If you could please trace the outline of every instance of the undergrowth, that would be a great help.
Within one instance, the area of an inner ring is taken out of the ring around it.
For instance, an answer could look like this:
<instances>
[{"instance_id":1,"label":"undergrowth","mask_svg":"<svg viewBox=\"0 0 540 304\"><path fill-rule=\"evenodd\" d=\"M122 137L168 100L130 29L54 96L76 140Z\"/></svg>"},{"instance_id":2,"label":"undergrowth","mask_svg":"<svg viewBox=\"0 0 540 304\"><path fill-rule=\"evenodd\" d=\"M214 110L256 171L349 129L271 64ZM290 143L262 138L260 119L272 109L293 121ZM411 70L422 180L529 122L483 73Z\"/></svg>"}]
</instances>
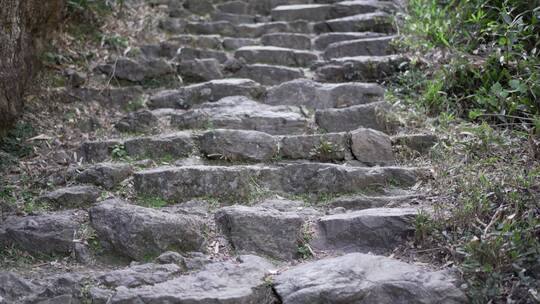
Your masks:
<instances>
[{"instance_id":1,"label":"undergrowth","mask_svg":"<svg viewBox=\"0 0 540 304\"><path fill-rule=\"evenodd\" d=\"M433 194L437 197L434 214L426 213L418 217L416 224L417 232L413 251L443 265L457 265L472 303L538 303L540 299L540 164L540 103L538 98L540 94L540 1L505 0L442 1L428 0L410 0L406 16L401 21L400 31L403 37L399 44L411 57L409 69L390 80L391 98L401 102L402 106L433 117L433 127L442 140L430 153L436 179L430 185Z\"/></svg>"}]
</instances>

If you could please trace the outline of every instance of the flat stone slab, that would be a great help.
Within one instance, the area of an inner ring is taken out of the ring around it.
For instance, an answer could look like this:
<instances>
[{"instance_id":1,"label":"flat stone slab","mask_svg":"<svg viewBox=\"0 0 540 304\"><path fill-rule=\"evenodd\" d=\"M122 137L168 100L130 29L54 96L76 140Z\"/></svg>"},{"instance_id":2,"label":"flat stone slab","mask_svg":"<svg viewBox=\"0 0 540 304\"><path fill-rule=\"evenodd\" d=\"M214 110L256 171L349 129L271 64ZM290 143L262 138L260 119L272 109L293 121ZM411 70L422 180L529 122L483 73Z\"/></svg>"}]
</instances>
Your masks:
<instances>
[{"instance_id":1,"label":"flat stone slab","mask_svg":"<svg viewBox=\"0 0 540 304\"><path fill-rule=\"evenodd\" d=\"M273 20L278 21L294 21L298 20L317 21L322 21L328 18L332 6L325 4L300 4L296 5L286 5L275 7L272 11L271 15Z\"/></svg>"},{"instance_id":2,"label":"flat stone slab","mask_svg":"<svg viewBox=\"0 0 540 304\"><path fill-rule=\"evenodd\" d=\"M108 303L114 304L129 303L184 303L217 304L248 303L273 304L276 300L271 287L263 280L275 267L265 259L254 256L241 256L238 262L229 261L210 264L206 266L200 271L194 274L181 276L177 278L150 286L146 286L135 288L129 288L121 287L110 293Z\"/></svg>"},{"instance_id":3,"label":"flat stone slab","mask_svg":"<svg viewBox=\"0 0 540 304\"><path fill-rule=\"evenodd\" d=\"M380 37L386 35L382 33L370 32L331 32L329 33L324 33L317 36L313 39L313 45L315 49L324 51L330 44L341 42L355 40L363 39Z\"/></svg>"},{"instance_id":4,"label":"flat stone slab","mask_svg":"<svg viewBox=\"0 0 540 304\"><path fill-rule=\"evenodd\" d=\"M253 64L251 65L246 65L242 66L239 70L234 73L235 77L238 77L251 79L263 85L267 85L271 86L281 84L281 83L301 78L305 78L304 72L299 68L272 65L262 64Z\"/></svg>"},{"instance_id":5,"label":"flat stone slab","mask_svg":"<svg viewBox=\"0 0 540 304\"><path fill-rule=\"evenodd\" d=\"M274 33L265 35L260 38L262 44L268 46L272 46L286 48L304 50L311 50L311 37L305 34L291 33Z\"/></svg>"},{"instance_id":6,"label":"flat stone slab","mask_svg":"<svg viewBox=\"0 0 540 304\"><path fill-rule=\"evenodd\" d=\"M69 254L73 251L74 245L74 239L78 238L78 233L82 223L86 220L83 212L77 211L63 211L39 215L22 217L12 216L7 218L0 226L0 246L5 247L13 245L35 254Z\"/></svg>"},{"instance_id":7,"label":"flat stone slab","mask_svg":"<svg viewBox=\"0 0 540 304\"><path fill-rule=\"evenodd\" d=\"M158 136L154 136L131 138L124 141L125 152L131 157L140 159L143 158L157 159L162 158L170 158L174 159L187 157L194 153L196 148L195 143L192 137L192 134L187 132L174 132L176 133Z\"/></svg>"},{"instance_id":8,"label":"flat stone slab","mask_svg":"<svg viewBox=\"0 0 540 304\"><path fill-rule=\"evenodd\" d=\"M240 78L223 79L215 80L187 86L177 90L170 90L162 91L150 97L148 104L149 108L175 108L188 109L195 105L207 102L213 102L229 96L245 96L257 99L265 92L265 88L253 80Z\"/></svg>"},{"instance_id":9,"label":"flat stone slab","mask_svg":"<svg viewBox=\"0 0 540 304\"><path fill-rule=\"evenodd\" d=\"M208 59L194 60L190 60L184 61L179 63L178 68L178 72L182 77L184 81L193 83L196 82L203 82L212 80L221 79L224 77L221 68L220 62L217 59L212 58Z\"/></svg>"},{"instance_id":10,"label":"flat stone slab","mask_svg":"<svg viewBox=\"0 0 540 304\"><path fill-rule=\"evenodd\" d=\"M376 208L362 210L348 213L332 215L320 218L317 222L316 235L312 243L313 247L320 250L333 250L347 252L357 251L362 252L374 252L381 253L390 251L403 242L410 236L414 230L413 220L418 213L418 209L406 208Z\"/></svg>"},{"instance_id":11,"label":"flat stone slab","mask_svg":"<svg viewBox=\"0 0 540 304\"><path fill-rule=\"evenodd\" d=\"M38 201L48 204L52 207L58 208L69 209L76 209L81 208L88 207L94 204L97 200L101 192L97 187L91 186L70 186L68 187L63 187L47 193L39 197Z\"/></svg>"},{"instance_id":12,"label":"flat stone slab","mask_svg":"<svg viewBox=\"0 0 540 304\"><path fill-rule=\"evenodd\" d=\"M384 36L386 37L367 38L355 40L338 42L330 44L325 50L324 55L325 59L330 59L343 57L366 56L384 56L394 54L395 50L391 43L395 40L395 36Z\"/></svg>"},{"instance_id":13,"label":"flat stone slab","mask_svg":"<svg viewBox=\"0 0 540 304\"><path fill-rule=\"evenodd\" d=\"M89 213L91 225L96 231L99 240L105 249L116 252L136 260L142 260L156 256L166 251L173 250L181 252L202 250L205 240L203 235L204 225L203 221L196 217L177 214L173 214L129 204L117 199L110 199L90 209Z\"/></svg>"},{"instance_id":14,"label":"flat stone slab","mask_svg":"<svg viewBox=\"0 0 540 304\"><path fill-rule=\"evenodd\" d=\"M340 161L352 159L350 147L350 135L346 133L325 133L327 134L304 135L299 135L285 136L281 137L279 155L285 159L307 159L319 161Z\"/></svg>"},{"instance_id":15,"label":"flat stone slab","mask_svg":"<svg viewBox=\"0 0 540 304\"><path fill-rule=\"evenodd\" d=\"M97 70L108 75L116 77L116 78L133 82L141 82L145 80L156 78L168 75L174 74L174 69L168 62L162 59L144 59L136 60L125 57L121 57L114 61L98 66Z\"/></svg>"},{"instance_id":16,"label":"flat stone slab","mask_svg":"<svg viewBox=\"0 0 540 304\"><path fill-rule=\"evenodd\" d=\"M171 115L171 126L181 129L211 129L215 128L228 129L238 129L259 131L275 135L278 134L295 134L308 132L311 128L311 121L299 112L301 110L288 107L271 106L255 102L245 97L236 96L224 98L218 102L203 104L196 108L180 114Z\"/></svg>"},{"instance_id":17,"label":"flat stone slab","mask_svg":"<svg viewBox=\"0 0 540 304\"><path fill-rule=\"evenodd\" d=\"M145 264L135 265L129 267L104 273L97 278L100 283L110 288L122 286L132 288L147 285L152 285L172 279L182 273L182 269L176 264L160 264L149 263Z\"/></svg>"},{"instance_id":18,"label":"flat stone slab","mask_svg":"<svg viewBox=\"0 0 540 304\"><path fill-rule=\"evenodd\" d=\"M373 102L384 98L384 89L380 86L376 84L364 83L347 83L333 84L321 83L306 79L296 79L276 86L269 89L264 99L265 103L273 105L287 105L304 106L314 109L340 108Z\"/></svg>"},{"instance_id":19,"label":"flat stone slab","mask_svg":"<svg viewBox=\"0 0 540 304\"><path fill-rule=\"evenodd\" d=\"M83 170L76 176L76 180L81 183L93 184L104 188L110 190L114 189L117 186L123 181L128 178L132 175L133 171L132 167L128 164L99 163L88 167ZM93 202L97 199L97 195L96 197Z\"/></svg>"},{"instance_id":20,"label":"flat stone slab","mask_svg":"<svg viewBox=\"0 0 540 304\"><path fill-rule=\"evenodd\" d=\"M315 68L315 80L322 82L330 82L367 81L372 81L383 80L388 77L393 75L403 69L408 59L400 55L390 55L386 56L361 56L337 58L323 64Z\"/></svg>"},{"instance_id":21,"label":"flat stone slab","mask_svg":"<svg viewBox=\"0 0 540 304\"><path fill-rule=\"evenodd\" d=\"M393 152L391 138L382 132L371 129L361 128L350 132L351 138L351 149L352 153L357 160L369 165L394 165L396 161Z\"/></svg>"},{"instance_id":22,"label":"flat stone slab","mask_svg":"<svg viewBox=\"0 0 540 304\"><path fill-rule=\"evenodd\" d=\"M298 214L290 212L281 212L275 209L258 207L234 206L219 209L214 216L220 229L227 237L234 249L240 252L260 254L278 259L291 260L298 257L298 248L301 238L302 226L304 221Z\"/></svg>"},{"instance_id":23,"label":"flat stone slab","mask_svg":"<svg viewBox=\"0 0 540 304\"><path fill-rule=\"evenodd\" d=\"M270 46L246 46L235 51L235 58L242 60L249 64L259 63L286 66L305 67L309 66L318 59L318 55L312 52L278 47Z\"/></svg>"},{"instance_id":24,"label":"flat stone slab","mask_svg":"<svg viewBox=\"0 0 540 304\"><path fill-rule=\"evenodd\" d=\"M340 109L327 109L317 110L315 114L315 120L317 125L324 130L328 132L338 132L351 131L363 127L385 132L389 127L386 117L387 110L390 105L385 102L376 102L371 104L357 105Z\"/></svg>"},{"instance_id":25,"label":"flat stone slab","mask_svg":"<svg viewBox=\"0 0 540 304\"><path fill-rule=\"evenodd\" d=\"M356 303L360 304L379 303L383 304L404 303L446 303L451 304L468 303L467 299L463 292L454 285L455 279L447 273L431 271L415 265L409 264L386 257L357 253L353 253L339 257L325 259L296 266L280 274L274 278L274 287L283 304L344 303Z\"/></svg>"},{"instance_id":26,"label":"flat stone slab","mask_svg":"<svg viewBox=\"0 0 540 304\"><path fill-rule=\"evenodd\" d=\"M278 152L278 140L274 137L266 133L255 131L217 129L205 132L200 137L198 141L201 152L208 158L221 159L231 161L239 161L243 160L252 161L260 161L269 160L277 156Z\"/></svg>"},{"instance_id":27,"label":"flat stone slab","mask_svg":"<svg viewBox=\"0 0 540 304\"><path fill-rule=\"evenodd\" d=\"M339 32L357 32L370 31L375 32L390 33L394 31L393 19L389 14L382 12L376 12L372 13L362 14L323 21L315 24L313 29L316 33Z\"/></svg>"},{"instance_id":28,"label":"flat stone slab","mask_svg":"<svg viewBox=\"0 0 540 304\"><path fill-rule=\"evenodd\" d=\"M134 177L134 185L136 192L140 195L147 195L161 197L168 200L185 201L200 197L212 197L219 198L220 202L231 203L249 202L253 198L253 194L262 189L279 193L296 194L318 194L345 193L357 192L367 188L382 187L390 183L397 184L401 186L411 186L416 182L417 176L424 172L416 168L380 167L369 168L363 167L350 167L342 165L318 163L302 163L298 164L285 164L278 166L239 165L235 166L203 166L161 167L137 172Z\"/></svg>"}]
</instances>

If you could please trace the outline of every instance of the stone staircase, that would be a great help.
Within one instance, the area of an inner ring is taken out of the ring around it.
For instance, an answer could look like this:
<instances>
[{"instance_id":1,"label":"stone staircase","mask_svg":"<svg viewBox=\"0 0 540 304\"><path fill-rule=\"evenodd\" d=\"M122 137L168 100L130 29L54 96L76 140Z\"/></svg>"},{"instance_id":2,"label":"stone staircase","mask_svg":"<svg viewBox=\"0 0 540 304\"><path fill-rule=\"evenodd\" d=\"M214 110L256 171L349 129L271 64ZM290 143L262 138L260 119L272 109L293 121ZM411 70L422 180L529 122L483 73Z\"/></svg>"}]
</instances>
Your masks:
<instances>
[{"instance_id":1,"label":"stone staircase","mask_svg":"<svg viewBox=\"0 0 540 304\"><path fill-rule=\"evenodd\" d=\"M139 98L146 99L146 108L129 113L115 124L118 135L86 142L80 148L81 166L71 172L73 184L44 195L40 199L59 210L48 214L8 218L0 227L0 244L16 246L32 253L73 254L84 270L55 274L38 280L9 273L0 273L0 303L148 303L467 303L452 274L402 262L388 256L412 235L422 193L415 192L415 185L430 175L429 168L397 167L392 146L398 143L423 151L435 142L431 135L395 135L398 127L392 120L392 107L384 101L384 88L376 82L394 73L406 59L391 45L396 36L392 14L398 9L393 2L365 0L342 1L328 0L194 0L153 2L168 7L169 17L160 22L160 28L169 38L158 44L141 45L138 56L117 58L95 69L126 84L102 94L91 88L80 88L58 93L65 98L97 98L112 108ZM97 253L84 241L89 228L104 253L136 261L127 267L93 261ZM171 88L145 89L138 85L179 74L186 85ZM2 281L22 291L3 295ZM105 200L101 191L108 190L118 194Z\"/></svg>"}]
</instances>

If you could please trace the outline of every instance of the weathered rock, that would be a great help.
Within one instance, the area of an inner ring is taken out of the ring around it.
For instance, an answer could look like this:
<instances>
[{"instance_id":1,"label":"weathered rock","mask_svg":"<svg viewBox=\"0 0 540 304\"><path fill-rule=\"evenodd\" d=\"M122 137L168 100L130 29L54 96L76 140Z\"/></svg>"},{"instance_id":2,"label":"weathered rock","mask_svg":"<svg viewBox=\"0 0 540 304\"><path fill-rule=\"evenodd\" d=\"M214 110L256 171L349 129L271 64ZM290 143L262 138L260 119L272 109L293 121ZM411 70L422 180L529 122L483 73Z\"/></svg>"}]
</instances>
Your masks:
<instances>
[{"instance_id":1,"label":"weathered rock","mask_svg":"<svg viewBox=\"0 0 540 304\"><path fill-rule=\"evenodd\" d=\"M101 141L87 141L82 143L81 148L81 155L84 161L89 162L100 162L110 158L110 154L113 148L118 146L122 144L121 140L112 139Z\"/></svg>"},{"instance_id":2,"label":"weathered rock","mask_svg":"<svg viewBox=\"0 0 540 304\"><path fill-rule=\"evenodd\" d=\"M256 21L256 16L243 14L235 14L219 12L217 12L212 14L211 19L215 21L227 21L232 23L233 24L244 24L255 23Z\"/></svg>"},{"instance_id":3,"label":"weathered rock","mask_svg":"<svg viewBox=\"0 0 540 304\"><path fill-rule=\"evenodd\" d=\"M313 41L313 45L315 49L320 50L325 50L330 44L346 41L362 39L379 37L385 35L381 33L369 32L332 32L330 33L325 33L317 36Z\"/></svg>"},{"instance_id":4,"label":"weathered rock","mask_svg":"<svg viewBox=\"0 0 540 304\"><path fill-rule=\"evenodd\" d=\"M310 121L301 114L299 109L295 109L291 107L270 106L258 103L253 101L248 98L239 96L235 96L222 99L218 102L202 104L197 108L184 113L171 116L171 125L181 129L205 129L212 128L235 129L252 130L259 131L274 135L277 134L300 134L304 133L310 129Z\"/></svg>"},{"instance_id":5,"label":"weathered rock","mask_svg":"<svg viewBox=\"0 0 540 304\"><path fill-rule=\"evenodd\" d=\"M78 208L88 207L94 204L97 200L101 192L99 189L93 186L71 186L69 187L61 188L48 193L38 198L39 201L46 203L54 207L59 208L75 209Z\"/></svg>"},{"instance_id":6,"label":"weathered rock","mask_svg":"<svg viewBox=\"0 0 540 304\"><path fill-rule=\"evenodd\" d=\"M384 98L384 89L377 84L359 83L351 83L329 84L315 82L307 79L298 79L290 81L274 87L268 90L264 101L269 104L276 105L290 105L305 106L316 109L337 108L369 103Z\"/></svg>"},{"instance_id":7,"label":"weathered rock","mask_svg":"<svg viewBox=\"0 0 540 304\"><path fill-rule=\"evenodd\" d=\"M184 29L186 33L198 35L219 35L227 37L233 37L237 36L236 29L234 25L228 21L215 21L213 22L189 22L185 25Z\"/></svg>"},{"instance_id":8,"label":"weathered rock","mask_svg":"<svg viewBox=\"0 0 540 304\"><path fill-rule=\"evenodd\" d=\"M324 58L330 59L344 57L367 56L382 56L394 54L395 50L391 44L395 37L396 36L382 36L384 37L367 38L356 40L337 42L329 45L324 52Z\"/></svg>"},{"instance_id":9,"label":"weathered rock","mask_svg":"<svg viewBox=\"0 0 540 304\"><path fill-rule=\"evenodd\" d=\"M215 59L220 63L224 63L228 58L227 53L222 51L216 50L201 49L190 47L181 47L178 51L176 58L178 62L192 61L200 59Z\"/></svg>"},{"instance_id":10,"label":"weathered rock","mask_svg":"<svg viewBox=\"0 0 540 304\"><path fill-rule=\"evenodd\" d=\"M259 45L259 41L258 39L248 38L224 38L223 41L223 47L227 50L236 50L242 47L254 45Z\"/></svg>"},{"instance_id":11,"label":"weathered rock","mask_svg":"<svg viewBox=\"0 0 540 304\"><path fill-rule=\"evenodd\" d=\"M151 286L145 286L131 289L123 287L118 288L111 296L108 303L113 304L145 302L143 303L182 303L205 304L249 303L272 304L276 301L270 286L264 282L264 277L275 267L267 261L261 258L253 256L240 256L240 263L230 262L224 262L209 264L202 271L189 275L184 276Z\"/></svg>"},{"instance_id":12,"label":"weathered rock","mask_svg":"<svg viewBox=\"0 0 540 304\"><path fill-rule=\"evenodd\" d=\"M192 252L182 255L176 252L169 251L162 254L156 258L156 262L163 264L171 264L171 263L179 265L183 271L192 271L202 269L206 265L212 262L212 258L201 253L196 252Z\"/></svg>"},{"instance_id":13,"label":"weathered rock","mask_svg":"<svg viewBox=\"0 0 540 304\"><path fill-rule=\"evenodd\" d=\"M28 298L36 294L42 290L41 286L36 285L29 281L11 272L0 272L0 303L20 303L17 301L22 301L24 298Z\"/></svg>"},{"instance_id":14,"label":"weathered rock","mask_svg":"<svg viewBox=\"0 0 540 304\"><path fill-rule=\"evenodd\" d=\"M243 160L252 161L261 161L270 160L276 156L278 151L278 141L272 136L262 132L255 131L233 130L213 130L204 133L199 139L199 144L201 152L210 158L214 158L223 159L231 161L239 161Z\"/></svg>"},{"instance_id":15,"label":"weathered rock","mask_svg":"<svg viewBox=\"0 0 540 304\"><path fill-rule=\"evenodd\" d=\"M152 285L166 281L171 279L182 272L181 268L174 264L158 264L148 263L146 264L136 265L123 269L108 272L98 277L99 282L109 287L116 287L123 286L131 288L147 285Z\"/></svg>"},{"instance_id":16,"label":"weathered rock","mask_svg":"<svg viewBox=\"0 0 540 304\"><path fill-rule=\"evenodd\" d=\"M228 13L232 13L245 14L249 13L249 5L247 2L241 1L226 1L228 2L221 3L216 5L216 8L220 11Z\"/></svg>"},{"instance_id":17,"label":"weathered rock","mask_svg":"<svg viewBox=\"0 0 540 304\"><path fill-rule=\"evenodd\" d=\"M152 256L156 256L170 249L181 252L200 250L204 243L203 231L204 225L202 221L195 217L188 217L183 215L171 214L148 208L131 205L116 199L110 199L90 209L90 219L92 227L96 230L99 239L106 249L112 250L136 260L141 260Z\"/></svg>"},{"instance_id":18,"label":"weathered rock","mask_svg":"<svg viewBox=\"0 0 540 304\"><path fill-rule=\"evenodd\" d=\"M2 23L0 30L0 83L0 136L4 135L5 131L12 126L16 119L21 113L23 109L23 96L39 66L37 58L43 43L58 26L62 18L66 1L62 0L53 0L45 2L36 0L21 1L4 0L0 2L0 19Z\"/></svg>"},{"instance_id":19,"label":"weathered rock","mask_svg":"<svg viewBox=\"0 0 540 304\"><path fill-rule=\"evenodd\" d=\"M407 60L405 57L398 55L390 55L388 56L363 56L339 58L316 68L315 80L323 82L335 82L358 81L367 81L382 80L392 75L406 67Z\"/></svg>"},{"instance_id":20,"label":"weathered rock","mask_svg":"<svg viewBox=\"0 0 540 304\"><path fill-rule=\"evenodd\" d=\"M130 58L122 57L107 64L98 66L97 69L102 72L116 78L133 82L141 82L145 80L151 79L173 74L174 73L174 69L169 63L162 59L140 59L137 61Z\"/></svg>"},{"instance_id":21,"label":"weathered rock","mask_svg":"<svg viewBox=\"0 0 540 304\"><path fill-rule=\"evenodd\" d=\"M392 148L391 138L382 132L371 129L361 128L350 132L351 136L351 150L356 159L364 163L371 165L391 165L395 164L395 160Z\"/></svg>"},{"instance_id":22,"label":"weathered rock","mask_svg":"<svg viewBox=\"0 0 540 304\"><path fill-rule=\"evenodd\" d=\"M170 90L161 92L151 97L148 106L151 108L160 108L164 107L175 108L180 108L184 109L200 103L217 101L228 96L245 96L257 99L266 91L260 84L249 79L240 79L236 78L232 79L213 80L208 82L188 86L178 90Z\"/></svg>"},{"instance_id":23,"label":"weathered rock","mask_svg":"<svg viewBox=\"0 0 540 304\"><path fill-rule=\"evenodd\" d=\"M246 46L235 51L235 58L242 60L249 64L259 63L277 65L303 67L308 67L315 61L318 59L318 55L310 51L306 51L270 46Z\"/></svg>"},{"instance_id":24,"label":"weathered rock","mask_svg":"<svg viewBox=\"0 0 540 304\"><path fill-rule=\"evenodd\" d=\"M235 77L238 77L251 79L263 85L277 85L289 81L300 78L304 78L304 74L302 70L298 68L271 65L261 64L255 64L251 65L246 65L242 66L239 70L234 73Z\"/></svg>"},{"instance_id":25,"label":"weathered rock","mask_svg":"<svg viewBox=\"0 0 540 304\"><path fill-rule=\"evenodd\" d=\"M274 33L272 34L268 34L261 37L261 42L263 45L294 49L307 50L311 50L311 39L308 35L295 33Z\"/></svg>"},{"instance_id":26,"label":"weathered rock","mask_svg":"<svg viewBox=\"0 0 540 304\"><path fill-rule=\"evenodd\" d=\"M412 150L416 151L420 153L427 153L431 148L437 144L438 140L437 136L433 134L408 134L406 135L399 135L392 138L392 142L397 145L405 146Z\"/></svg>"},{"instance_id":27,"label":"weathered rock","mask_svg":"<svg viewBox=\"0 0 540 304\"><path fill-rule=\"evenodd\" d=\"M327 205L330 208L343 208L346 210L360 210L373 208L390 207L401 207L401 206L414 204L414 200L418 197L414 195L386 196L371 196L359 195L357 196L349 196L339 197L328 202Z\"/></svg>"},{"instance_id":28,"label":"weathered rock","mask_svg":"<svg viewBox=\"0 0 540 304\"><path fill-rule=\"evenodd\" d=\"M194 13L201 15L206 15L212 12L214 9L212 2L209 0L187 0L183 2L183 7L188 10Z\"/></svg>"},{"instance_id":29,"label":"weathered rock","mask_svg":"<svg viewBox=\"0 0 540 304\"><path fill-rule=\"evenodd\" d=\"M128 164L121 164L103 163L93 165L83 170L76 178L77 181L81 183L87 183L97 185L109 190L113 189L130 176L133 172L132 167Z\"/></svg>"},{"instance_id":30,"label":"weathered rock","mask_svg":"<svg viewBox=\"0 0 540 304\"><path fill-rule=\"evenodd\" d=\"M186 61L181 62L178 66L178 73L182 76L184 81L189 82L201 82L223 78L223 76L219 62L215 59L204 59L200 60L196 60Z\"/></svg>"},{"instance_id":31,"label":"weathered rock","mask_svg":"<svg viewBox=\"0 0 540 304\"><path fill-rule=\"evenodd\" d=\"M297 5L286 5L275 7L272 11L272 16L273 20L280 21L294 21L298 20L319 21L323 21L327 19L329 15L331 9L331 5L323 4L301 4Z\"/></svg>"},{"instance_id":32,"label":"weathered rock","mask_svg":"<svg viewBox=\"0 0 540 304\"><path fill-rule=\"evenodd\" d=\"M353 106L341 109L329 109L317 110L315 114L315 121L319 127L328 132L341 132L354 130L360 127L369 128L382 131L387 131L389 128L386 117L387 109L390 106L385 102L378 102L374 103Z\"/></svg>"},{"instance_id":33,"label":"weathered rock","mask_svg":"<svg viewBox=\"0 0 540 304\"><path fill-rule=\"evenodd\" d=\"M298 248L301 238L303 219L295 213L287 212L281 212L274 209L269 209L258 207L232 206L219 209L215 216L216 221L220 229L228 238L235 250L242 252L261 254L280 259L289 260L296 258L298 255Z\"/></svg>"},{"instance_id":34,"label":"weathered rock","mask_svg":"<svg viewBox=\"0 0 540 304\"><path fill-rule=\"evenodd\" d=\"M2 227L5 231L5 237L9 243L28 251L32 253L41 254L68 254L72 252L73 246L73 241L76 237L81 224L84 220L84 216L76 212L68 211L33 216L19 217L14 216L9 217L3 222Z\"/></svg>"},{"instance_id":35,"label":"weathered rock","mask_svg":"<svg viewBox=\"0 0 540 304\"><path fill-rule=\"evenodd\" d=\"M172 37L168 41L179 46L174 50L174 54L178 53L177 52L178 48L183 47L190 47L200 49L211 49L220 50L222 49L222 45L220 36L216 35L177 35Z\"/></svg>"},{"instance_id":36,"label":"weathered rock","mask_svg":"<svg viewBox=\"0 0 540 304\"><path fill-rule=\"evenodd\" d=\"M129 155L136 158L149 158L153 159L166 158L173 158L171 159L187 157L195 152L195 145L191 134L184 132L176 132L176 133L159 136L143 137L128 139L124 142L124 146L127 153Z\"/></svg>"},{"instance_id":37,"label":"weathered rock","mask_svg":"<svg viewBox=\"0 0 540 304\"><path fill-rule=\"evenodd\" d=\"M356 303L360 304L377 303L385 304L396 303L442 303L455 304L468 302L466 296L453 283L454 279L445 272L435 272L413 265L385 257L366 254L352 253L341 257L324 259L294 267L275 277L274 282L274 288L284 304Z\"/></svg>"},{"instance_id":38,"label":"weathered rock","mask_svg":"<svg viewBox=\"0 0 540 304\"><path fill-rule=\"evenodd\" d=\"M388 14L383 12L373 12L375 13L360 14L347 17L323 21L314 25L314 29L317 33L336 32L355 32L370 31L387 33L391 33L394 29L392 17Z\"/></svg>"},{"instance_id":39,"label":"weathered rock","mask_svg":"<svg viewBox=\"0 0 540 304\"><path fill-rule=\"evenodd\" d=\"M317 231L312 244L315 248L325 250L335 250L347 252L357 251L364 252L385 252L393 250L396 246L404 242L411 235L414 230L413 223L415 217L418 213L418 209L404 208L376 208L374 209L368 209L347 213L327 216L319 219L317 223Z\"/></svg>"},{"instance_id":40,"label":"weathered rock","mask_svg":"<svg viewBox=\"0 0 540 304\"><path fill-rule=\"evenodd\" d=\"M340 161L348 159L352 159L349 142L350 141L348 133L328 133L321 135L307 135L285 136L282 137L280 143L280 156L286 159L310 159L322 161Z\"/></svg>"},{"instance_id":41,"label":"weathered rock","mask_svg":"<svg viewBox=\"0 0 540 304\"><path fill-rule=\"evenodd\" d=\"M159 121L158 117L148 110L145 109L134 112L132 112L122 118L119 122L115 124L115 128L120 132L135 133L142 133L150 131L157 126Z\"/></svg>"}]
</instances>

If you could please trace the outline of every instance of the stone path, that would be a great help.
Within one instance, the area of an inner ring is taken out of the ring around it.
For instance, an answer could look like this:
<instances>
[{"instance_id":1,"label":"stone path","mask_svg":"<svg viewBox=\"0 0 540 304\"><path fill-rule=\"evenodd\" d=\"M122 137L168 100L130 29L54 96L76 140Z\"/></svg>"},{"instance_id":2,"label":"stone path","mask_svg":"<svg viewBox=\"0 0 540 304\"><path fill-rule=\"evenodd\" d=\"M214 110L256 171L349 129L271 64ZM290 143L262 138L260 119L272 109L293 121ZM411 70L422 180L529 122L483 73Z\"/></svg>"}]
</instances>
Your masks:
<instances>
[{"instance_id":1,"label":"stone path","mask_svg":"<svg viewBox=\"0 0 540 304\"><path fill-rule=\"evenodd\" d=\"M79 151L84 164L72 174L76 184L53 191L39 198L59 210L37 216L11 217L0 226L0 245L13 245L33 253L74 254L80 265L89 265L87 270L59 273L38 279L11 273L0 273L0 303L143 303L467 303L451 274L398 261L388 256L413 233L417 201L423 197L412 187L429 174L429 168L397 167L392 145L400 142L422 152L435 141L430 135L396 136L390 105L384 101L384 88L376 82L393 73L405 60L390 44L395 37L392 13L398 8L391 2L376 1L294 0L195 0L175 1L164 1L171 15L159 25L170 37L157 45L141 45L139 56L118 58L96 69L130 85L112 89L104 100L121 104L137 98L146 98L146 108L128 114L115 125L126 136L85 142ZM96 252L87 242L89 229L104 253L138 262L127 266L100 264L99 270L92 267ZM178 73L187 85L170 89L141 89L137 84L169 77ZM102 200L101 191L127 187L128 199L113 198ZM97 94L91 88L80 88L69 93L83 98Z\"/></svg>"}]
</instances>

